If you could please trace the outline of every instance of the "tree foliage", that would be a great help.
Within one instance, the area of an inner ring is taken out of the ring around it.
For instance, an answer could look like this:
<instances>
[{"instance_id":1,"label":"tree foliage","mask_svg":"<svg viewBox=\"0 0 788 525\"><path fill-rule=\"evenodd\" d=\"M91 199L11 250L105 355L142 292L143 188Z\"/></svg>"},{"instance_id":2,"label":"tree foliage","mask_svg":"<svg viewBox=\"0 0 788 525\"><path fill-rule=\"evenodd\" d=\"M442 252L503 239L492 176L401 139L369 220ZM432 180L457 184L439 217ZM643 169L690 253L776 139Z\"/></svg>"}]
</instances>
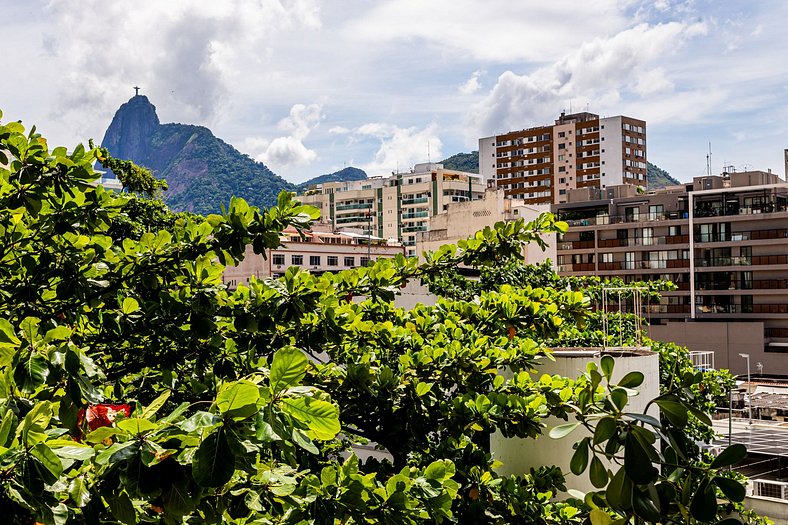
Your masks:
<instances>
[{"instance_id":1,"label":"tree foliage","mask_svg":"<svg viewBox=\"0 0 788 525\"><path fill-rule=\"evenodd\" d=\"M0 186L0 503L9 516L21 523L317 523L507 523L716 522L735 506L717 508L717 500L741 502L742 485L720 470L742 458L739 447L728 449L708 464L685 431L690 421L709 423L694 391L703 379L690 372L671 379L654 403L661 417L627 412L626 405L643 378L632 374L611 385L612 360L608 356L577 379L533 375L550 355L549 345L593 319L587 291L557 287L553 283L491 282L463 297L445 294L435 306L403 310L392 305L394 295L409 279L435 281L464 265L491 269L510 266L526 242L542 243L540 234L566 228L547 215L531 223L500 224L429 256L423 265L414 259L380 260L370 267L317 276L293 267L279 280L256 281L231 291L221 282L224 265L238 263L250 245L257 254L278 246L285 227L306 228L318 213L282 192L275 207L262 211L234 198L223 215L169 217L163 208L160 219L128 214L138 196L112 193L94 185L93 162L110 157L99 149L49 149L44 138L12 121L0 129ZM487 443L492 432L527 440L542 436L548 416L568 420L551 431L557 437L582 424L594 433L579 442L571 470L589 472L599 491L583 496L559 497L566 489L562 472L550 465L516 476L501 476ZM378 459L359 457L365 446L381 449ZM125 213L130 229L114 230Z\"/></svg>"}]
</instances>

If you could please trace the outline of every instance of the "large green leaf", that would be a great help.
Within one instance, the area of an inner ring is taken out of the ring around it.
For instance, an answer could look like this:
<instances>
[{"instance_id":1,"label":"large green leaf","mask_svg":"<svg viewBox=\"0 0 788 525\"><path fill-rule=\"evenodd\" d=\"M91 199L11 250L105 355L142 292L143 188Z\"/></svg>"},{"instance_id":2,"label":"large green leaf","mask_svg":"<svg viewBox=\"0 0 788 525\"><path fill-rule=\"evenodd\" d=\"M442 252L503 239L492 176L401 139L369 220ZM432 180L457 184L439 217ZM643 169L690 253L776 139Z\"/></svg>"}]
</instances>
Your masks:
<instances>
[{"instance_id":1,"label":"large green leaf","mask_svg":"<svg viewBox=\"0 0 788 525\"><path fill-rule=\"evenodd\" d=\"M625 444L624 467L629 478L636 483L643 484L653 481L656 471L653 466L647 452L635 436L630 432L626 437Z\"/></svg>"},{"instance_id":2,"label":"large green leaf","mask_svg":"<svg viewBox=\"0 0 788 525\"><path fill-rule=\"evenodd\" d=\"M287 388L298 384L303 379L308 361L303 352L298 349L291 347L286 347L277 351L274 356L270 372L270 386L272 391L276 394Z\"/></svg>"},{"instance_id":3,"label":"large green leaf","mask_svg":"<svg viewBox=\"0 0 788 525\"><path fill-rule=\"evenodd\" d=\"M39 460L54 477L59 477L63 470L62 463L56 454L48 446L43 443L37 443L30 451L31 454Z\"/></svg>"},{"instance_id":4,"label":"large green leaf","mask_svg":"<svg viewBox=\"0 0 788 525\"><path fill-rule=\"evenodd\" d=\"M745 445L739 443L735 443L722 451L711 463L711 468L719 468L734 465L744 459L748 453Z\"/></svg>"},{"instance_id":5,"label":"large green leaf","mask_svg":"<svg viewBox=\"0 0 788 525\"><path fill-rule=\"evenodd\" d=\"M216 405L220 412L231 417L247 417L257 412L257 402L260 396L258 386L248 381L238 381L225 384L217 396L216 401Z\"/></svg>"},{"instance_id":6,"label":"large green leaf","mask_svg":"<svg viewBox=\"0 0 788 525\"><path fill-rule=\"evenodd\" d=\"M633 371L628 373L618 382L617 386L625 388L635 388L639 386L643 383L644 379L644 374L639 371Z\"/></svg>"},{"instance_id":7,"label":"large green leaf","mask_svg":"<svg viewBox=\"0 0 788 525\"><path fill-rule=\"evenodd\" d=\"M745 487L739 482L735 480L718 476L712 479L714 483L732 502L742 502L746 495Z\"/></svg>"},{"instance_id":8,"label":"large green leaf","mask_svg":"<svg viewBox=\"0 0 788 525\"><path fill-rule=\"evenodd\" d=\"M310 433L314 438L321 440L331 440L340 432L339 411L337 407L326 401L303 396L296 398L282 398L280 407L292 416L307 425Z\"/></svg>"},{"instance_id":9,"label":"large green leaf","mask_svg":"<svg viewBox=\"0 0 788 525\"><path fill-rule=\"evenodd\" d=\"M208 435L201 444L194 456L192 466L192 474L196 482L201 486L207 488L215 488L220 487L229 481L235 471L235 458L228 443L225 432L221 426L218 430Z\"/></svg>"},{"instance_id":10,"label":"large green leaf","mask_svg":"<svg viewBox=\"0 0 788 525\"><path fill-rule=\"evenodd\" d=\"M115 425L122 430L134 435L141 435L158 429L158 425L156 423L146 420L148 419L138 418L123 419Z\"/></svg>"},{"instance_id":11,"label":"large green leaf","mask_svg":"<svg viewBox=\"0 0 788 525\"><path fill-rule=\"evenodd\" d=\"M570 469L573 474L578 475L582 474L585 470L588 464L589 450L588 446L589 438L585 437L577 445L577 447L570 461Z\"/></svg>"},{"instance_id":12,"label":"large green leaf","mask_svg":"<svg viewBox=\"0 0 788 525\"><path fill-rule=\"evenodd\" d=\"M575 422L571 423L567 423L555 426L549 432L549 436L554 439L559 439L564 437L580 426L580 422Z\"/></svg>"},{"instance_id":13,"label":"large green leaf","mask_svg":"<svg viewBox=\"0 0 788 525\"><path fill-rule=\"evenodd\" d=\"M21 391L27 393L34 393L36 389L44 384L49 374L48 361L43 357L33 352L24 357L17 365L14 371L14 380Z\"/></svg>"},{"instance_id":14,"label":"large green leaf","mask_svg":"<svg viewBox=\"0 0 788 525\"><path fill-rule=\"evenodd\" d=\"M698 486L692 499L690 505L690 511L693 517L702 522L709 522L715 519L717 514L717 504L715 492L710 484L708 479L703 479Z\"/></svg>"}]
</instances>

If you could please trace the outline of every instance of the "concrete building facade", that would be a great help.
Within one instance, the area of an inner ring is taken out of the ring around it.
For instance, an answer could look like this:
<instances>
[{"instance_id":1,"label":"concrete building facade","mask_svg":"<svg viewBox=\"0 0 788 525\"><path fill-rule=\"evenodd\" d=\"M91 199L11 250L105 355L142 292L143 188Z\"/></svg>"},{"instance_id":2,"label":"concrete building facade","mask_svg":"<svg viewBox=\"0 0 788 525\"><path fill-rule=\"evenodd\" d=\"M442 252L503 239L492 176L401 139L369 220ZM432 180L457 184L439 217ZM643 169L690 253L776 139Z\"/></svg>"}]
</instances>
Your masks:
<instances>
[{"instance_id":1,"label":"concrete building facade","mask_svg":"<svg viewBox=\"0 0 788 525\"><path fill-rule=\"evenodd\" d=\"M505 191L490 183L482 199L448 204L445 212L432 218L429 231L419 232L416 242L416 253L421 254L425 251L435 251L445 244L456 244L459 240L468 238L486 227L492 227L495 223L523 219L527 222L534 220L542 213L550 212L550 205L526 205L522 200L505 198ZM544 238L548 245L547 250L543 251L536 245L529 245L524 254L526 263L541 263L547 259L556 260L556 235L549 235Z\"/></svg>"},{"instance_id":2,"label":"concrete building facade","mask_svg":"<svg viewBox=\"0 0 788 525\"><path fill-rule=\"evenodd\" d=\"M266 250L266 256L255 254L251 247L247 247L244 260L237 266L227 267L223 276L224 282L232 288L249 282L252 276L261 279L281 276L292 266L299 266L314 273L333 272L364 266L379 258L392 258L405 253L405 247L398 243L356 232L333 232L324 226L317 225L302 238L295 229L285 230L282 235L283 247Z\"/></svg>"},{"instance_id":3,"label":"concrete building facade","mask_svg":"<svg viewBox=\"0 0 788 525\"><path fill-rule=\"evenodd\" d=\"M591 275L621 277L626 281L670 280L678 286L678 290L664 293L661 304L648 305L654 338L674 341L699 351L714 351L717 368L726 367L737 373L745 373L745 362L737 354L746 351L770 373L788 373L783 353L788 352L788 185L774 174L754 171L695 178L693 183L641 194L629 186L578 189L569 193L568 202L554 205L553 210L571 226L558 245L558 271L564 275Z\"/></svg>"},{"instance_id":4,"label":"concrete building facade","mask_svg":"<svg viewBox=\"0 0 788 525\"><path fill-rule=\"evenodd\" d=\"M492 180L505 191L508 197L522 199L528 204L548 204L565 202L567 193L574 188L592 187L602 189L614 185L628 184L646 186L646 121L624 116L604 117L591 113L583 112L572 114L562 113L553 125L540 126L479 139L479 170L485 180Z\"/></svg>"},{"instance_id":5,"label":"concrete building facade","mask_svg":"<svg viewBox=\"0 0 788 525\"><path fill-rule=\"evenodd\" d=\"M346 182L330 182L317 185L298 197L301 202L319 208L321 212L321 221L333 225L335 230L354 228L384 239L395 239L405 245L409 256L416 256L416 237L419 232L428 231L434 217L443 213L450 203L481 199L485 188L479 175L471 173L445 169L442 164L425 163L416 165L410 172L394 173L388 177Z\"/></svg>"}]
</instances>

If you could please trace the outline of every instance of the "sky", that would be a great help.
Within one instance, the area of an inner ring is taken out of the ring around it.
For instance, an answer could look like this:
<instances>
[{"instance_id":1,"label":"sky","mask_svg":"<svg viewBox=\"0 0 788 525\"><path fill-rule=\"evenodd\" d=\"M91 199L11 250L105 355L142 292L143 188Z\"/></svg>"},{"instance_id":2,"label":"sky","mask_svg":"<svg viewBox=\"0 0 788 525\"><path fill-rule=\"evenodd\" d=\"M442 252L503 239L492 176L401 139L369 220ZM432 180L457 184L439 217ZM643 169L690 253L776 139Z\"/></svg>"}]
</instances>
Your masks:
<instances>
[{"instance_id":1,"label":"sky","mask_svg":"<svg viewBox=\"0 0 788 525\"><path fill-rule=\"evenodd\" d=\"M26 1L0 0L4 37L0 98L3 119L35 124L51 145L72 147L91 138L100 141L117 108L134 94L134 85L154 103L161 121L205 125L221 138L295 183L353 165L377 176L478 148L478 138L553 122L562 110L589 111L605 116L624 115L647 120L648 158L683 182L705 173L710 142L713 171L769 168L784 177L783 150L788 146L788 1L743 2L739 0L333 0L111 0Z\"/></svg>"}]
</instances>

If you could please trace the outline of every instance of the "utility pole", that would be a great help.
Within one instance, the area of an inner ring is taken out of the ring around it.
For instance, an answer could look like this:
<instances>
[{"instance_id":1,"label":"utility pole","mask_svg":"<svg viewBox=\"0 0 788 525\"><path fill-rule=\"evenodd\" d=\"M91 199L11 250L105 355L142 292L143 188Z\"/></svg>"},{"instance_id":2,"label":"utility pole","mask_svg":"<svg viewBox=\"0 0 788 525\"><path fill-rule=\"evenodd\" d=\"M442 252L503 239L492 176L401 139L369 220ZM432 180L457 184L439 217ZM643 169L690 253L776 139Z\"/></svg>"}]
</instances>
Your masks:
<instances>
[{"instance_id":1,"label":"utility pole","mask_svg":"<svg viewBox=\"0 0 788 525\"><path fill-rule=\"evenodd\" d=\"M752 408L751 387L750 364L750 355L748 354L740 353L739 355L747 360L747 380L748 410L748 414L749 424L752 425Z\"/></svg>"}]
</instances>

